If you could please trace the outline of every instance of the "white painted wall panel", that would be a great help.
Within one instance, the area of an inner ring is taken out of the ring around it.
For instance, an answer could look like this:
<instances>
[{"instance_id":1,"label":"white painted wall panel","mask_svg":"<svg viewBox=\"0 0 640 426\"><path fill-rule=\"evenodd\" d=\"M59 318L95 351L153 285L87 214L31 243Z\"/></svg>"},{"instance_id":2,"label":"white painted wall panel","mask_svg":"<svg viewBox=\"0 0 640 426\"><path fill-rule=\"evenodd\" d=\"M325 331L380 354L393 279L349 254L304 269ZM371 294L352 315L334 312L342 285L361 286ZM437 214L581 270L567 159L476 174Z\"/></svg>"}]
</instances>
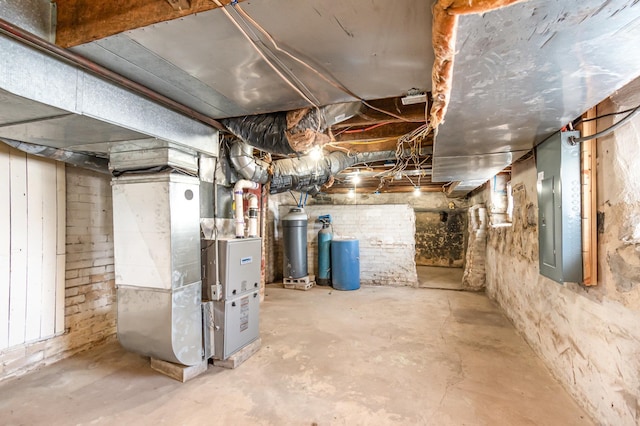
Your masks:
<instances>
[{"instance_id":1,"label":"white painted wall panel","mask_svg":"<svg viewBox=\"0 0 640 426\"><path fill-rule=\"evenodd\" d=\"M64 330L65 262L65 164L32 156L0 144L0 350L49 337Z\"/></svg>"},{"instance_id":2,"label":"white painted wall panel","mask_svg":"<svg viewBox=\"0 0 640 426\"><path fill-rule=\"evenodd\" d=\"M25 339L27 284L27 246L28 242L27 227L27 184L26 155L14 150L10 150L10 188L11 226L10 294L9 299L10 310L9 315L9 346L24 343Z\"/></svg>"},{"instance_id":3,"label":"white painted wall panel","mask_svg":"<svg viewBox=\"0 0 640 426\"><path fill-rule=\"evenodd\" d=\"M66 167L64 163L57 162L56 165L56 207L57 211L56 224L57 231L56 242L56 263L57 267L56 271L55 296L55 333L63 333L65 326L64 320L65 316L65 288L66 252Z\"/></svg>"},{"instance_id":4,"label":"white painted wall panel","mask_svg":"<svg viewBox=\"0 0 640 426\"><path fill-rule=\"evenodd\" d=\"M0 143L0 351L8 347L9 325L9 294L10 272L10 180L9 155L9 147Z\"/></svg>"},{"instance_id":5,"label":"white painted wall panel","mask_svg":"<svg viewBox=\"0 0 640 426\"><path fill-rule=\"evenodd\" d=\"M42 201L43 209L42 246L42 294L41 307L42 313L40 318L41 326L41 337L53 335L55 331L56 291L57 276L56 272L57 268L57 240L58 236L56 214L57 216L57 166L55 162L50 161L42 162L43 167L42 172L42 184L44 189Z\"/></svg>"},{"instance_id":6,"label":"white painted wall panel","mask_svg":"<svg viewBox=\"0 0 640 426\"><path fill-rule=\"evenodd\" d=\"M26 160L27 177L26 182L27 194L27 271L25 331L25 341L32 341L40 339L43 284L42 286L43 269L43 198L46 190L43 171L46 167L43 161L29 156Z\"/></svg>"}]
</instances>

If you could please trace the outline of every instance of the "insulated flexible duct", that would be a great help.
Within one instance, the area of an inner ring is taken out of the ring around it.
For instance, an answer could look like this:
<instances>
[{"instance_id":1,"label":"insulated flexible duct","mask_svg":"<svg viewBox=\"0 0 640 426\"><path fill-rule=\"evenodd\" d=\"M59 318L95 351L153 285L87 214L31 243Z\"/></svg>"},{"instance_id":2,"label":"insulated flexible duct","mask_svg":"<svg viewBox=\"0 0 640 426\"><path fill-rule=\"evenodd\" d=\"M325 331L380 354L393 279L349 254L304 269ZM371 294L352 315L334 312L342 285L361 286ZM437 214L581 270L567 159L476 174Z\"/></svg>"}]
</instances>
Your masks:
<instances>
[{"instance_id":1,"label":"insulated flexible duct","mask_svg":"<svg viewBox=\"0 0 640 426\"><path fill-rule=\"evenodd\" d=\"M302 192L317 193L322 185L329 181L330 177L349 167L359 164L364 163L395 159L396 151L365 152L352 155L336 151L319 160L314 160L307 157L278 160L273 163L273 174L271 179L270 192L272 194L293 190Z\"/></svg>"},{"instance_id":2,"label":"insulated flexible duct","mask_svg":"<svg viewBox=\"0 0 640 426\"><path fill-rule=\"evenodd\" d=\"M357 114L361 107L360 103L352 102L325 106L314 109L307 108L286 112L281 112L225 119L221 120L225 127L234 135L255 148L272 153L285 155L305 151L317 145L321 146L329 141L329 137L323 133L328 127L338 122L343 121Z\"/></svg>"},{"instance_id":3,"label":"insulated flexible duct","mask_svg":"<svg viewBox=\"0 0 640 426\"><path fill-rule=\"evenodd\" d=\"M319 191L321 186L329 181L330 177L337 174L341 171L356 164L396 159L396 151L364 152L351 155L339 151L333 152L318 161L307 156L298 158L291 158L274 161L269 172L265 163L256 160L253 156L253 147L241 141L236 141L231 147L229 153L230 160L233 166L244 179L264 184L271 180L270 193L273 194L293 190L304 192L315 193Z\"/></svg>"}]
</instances>

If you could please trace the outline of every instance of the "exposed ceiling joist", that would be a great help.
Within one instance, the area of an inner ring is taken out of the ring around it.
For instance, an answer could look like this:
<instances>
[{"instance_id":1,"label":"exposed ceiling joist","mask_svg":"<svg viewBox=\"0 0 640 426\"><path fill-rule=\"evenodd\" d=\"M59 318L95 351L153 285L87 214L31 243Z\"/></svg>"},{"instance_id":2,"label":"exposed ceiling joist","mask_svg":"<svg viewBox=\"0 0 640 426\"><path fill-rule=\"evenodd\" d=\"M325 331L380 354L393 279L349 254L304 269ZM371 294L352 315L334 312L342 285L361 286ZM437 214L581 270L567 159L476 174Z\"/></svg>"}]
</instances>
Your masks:
<instances>
[{"instance_id":1,"label":"exposed ceiling joist","mask_svg":"<svg viewBox=\"0 0 640 426\"><path fill-rule=\"evenodd\" d=\"M115 1L75 0L57 0L57 33L56 40L57 44L63 47L71 47L134 29L214 9L218 7L212 0L137 0ZM222 0L222 4L228 4L230 0Z\"/></svg>"},{"instance_id":2,"label":"exposed ceiling joist","mask_svg":"<svg viewBox=\"0 0 640 426\"><path fill-rule=\"evenodd\" d=\"M420 127L424 123L409 123L405 122L397 123L390 123L383 121L378 123L373 122L364 128L356 128L344 131L344 132L334 134L336 141L342 142L345 141L372 141L393 138L398 138Z\"/></svg>"},{"instance_id":3,"label":"exposed ceiling joist","mask_svg":"<svg viewBox=\"0 0 640 426\"><path fill-rule=\"evenodd\" d=\"M385 122L392 123L404 122L408 121L425 123L425 112L426 104L422 103L403 106L400 97L384 99L374 100L367 102L372 106L379 109L402 117L404 120L397 118L385 113L366 106L363 109L358 115L333 126L333 129L341 129L349 127L369 126L373 123Z\"/></svg>"}]
</instances>

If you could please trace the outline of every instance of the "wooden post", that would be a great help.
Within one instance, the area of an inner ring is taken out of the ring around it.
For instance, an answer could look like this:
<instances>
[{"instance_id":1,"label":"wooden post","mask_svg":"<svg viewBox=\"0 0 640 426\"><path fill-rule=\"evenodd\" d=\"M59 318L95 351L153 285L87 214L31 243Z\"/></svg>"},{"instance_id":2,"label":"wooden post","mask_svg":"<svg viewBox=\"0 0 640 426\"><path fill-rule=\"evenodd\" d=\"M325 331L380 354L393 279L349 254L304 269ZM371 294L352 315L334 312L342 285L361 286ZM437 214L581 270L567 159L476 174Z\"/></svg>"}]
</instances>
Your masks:
<instances>
[{"instance_id":1,"label":"wooden post","mask_svg":"<svg viewBox=\"0 0 640 426\"><path fill-rule=\"evenodd\" d=\"M586 286L592 286L597 285L598 278L597 271L597 249L598 245L597 238L597 226L596 222L597 216L596 183L596 139L592 139L581 144L582 194L582 230L583 274L583 284ZM588 136L596 133L596 120L582 123L582 136ZM597 112L595 107L588 111L583 115L583 119L587 119L596 117Z\"/></svg>"}]
</instances>

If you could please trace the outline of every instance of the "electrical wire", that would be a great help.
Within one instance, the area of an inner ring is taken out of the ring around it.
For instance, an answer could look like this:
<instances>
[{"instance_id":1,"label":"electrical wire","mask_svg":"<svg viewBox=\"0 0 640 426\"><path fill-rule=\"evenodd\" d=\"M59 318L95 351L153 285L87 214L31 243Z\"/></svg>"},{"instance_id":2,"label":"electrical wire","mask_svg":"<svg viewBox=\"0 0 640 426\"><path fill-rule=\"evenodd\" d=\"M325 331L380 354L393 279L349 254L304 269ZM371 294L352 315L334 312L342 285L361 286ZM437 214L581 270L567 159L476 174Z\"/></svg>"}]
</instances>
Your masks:
<instances>
[{"instance_id":1,"label":"electrical wire","mask_svg":"<svg viewBox=\"0 0 640 426\"><path fill-rule=\"evenodd\" d=\"M594 117L586 119L580 117L571 123L574 127L581 123L593 121L612 116L628 113L634 111L639 105L637 107L631 108L621 111L609 113Z\"/></svg>"},{"instance_id":2,"label":"electrical wire","mask_svg":"<svg viewBox=\"0 0 640 426\"><path fill-rule=\"evenodd\" d=\"M369 131L374 129L385 125L391 124L394 122L388 121L384 122L381 122L371 126L364 128L361 129L347 130L340 133L339 134L343 133L348 134L359 133Z\"/></svg>"},{"instance_id":3,"label":"electrical wire","mask_svg":"<svg viewBox=\"0 0 640 426\"><path fill-rule=\"evenodd\" d=\"M266 56L244 29L226 9L224 5L218 0L211 0L217 4L227 17L243 35L262 58L276 73L284 81L298 94L311 105L318 109L320 107L315 103L287 78Z\"/></svg>"},{"instance_id":4,"label":"electrical wire","mask_svg":"<svg viewBox=\"0 0 640 426\"><path fill-rule=\"evenodd\" d=\"M582 142L598 138L604 137L625 124L632 118L640 112L640 104L628 114L619 121L606 129L603 130L592 135L578 138L574 137L569 137L569 142L572 146Z\"/></svg>"},{"instance_id":5,"label":"electrical wire","mask_svg":"<svg viewBox=\"0 0 640 426\"><path fill-rule=\"evenodd\" d=\"M288 191L289 193L292 197L296 203L297 206L298 202L298 201L291 190Z\"/></svg>"},{"instance_id":6,"label":"electrical wire","mask_svg":"<svg viewBox=\"0 0 640 426\"><path fill-rule=\"evenodd\" d=\"M366 140L354 141L334 141L327 144L334 145L346 144L353 145L364 145L377 144L394 141L397 142L398 138L399 137L392 137L390 138L386 138Z\"/></svg>"},{"instance_id":7,"label":"electrical wire","mask_svg":"<svg viewBox=\"0 0 640 426\"><path fill-rule=\"evenodd\" d=\"M354 98L360 100L361 103L369 108L404 122L416 122L414 121L393 113L373 106L347 88L334 77L329 78L324 74L303 60L294 55L285 49L281 48L273 37L238 4L236 0L230 3L243 19L248 22L261 33L262 33L275 49L306 68L332 86ZM398 139L397 153L396 157L400 159L404 149L403 145L408 144L412 153L411 158L417 169L423 162L420 161L419 156L422 140L433 130L425 118L425 124ZM218 0L214 0L227 16L242 33L263 58L277 73L282 78L292 87L305 99L317 108L317 104L313 102L294 85L270 62L259 48L255 42L221 4ZM402 170L408 166L409 161L403 163L398 169ZM369 130L373 128L381 126L389 123L380 123L370 127ZM347 130L339 133L354 133L365 130L353 131ZM303 83L293 75L294 78L301 84ZM271 51L265 45L266 51ZM279 61L282 67L284 65Z\"/></svg>"},{"instance_id":8,"label":"electrical wire","mask_svg":"<svg viewBox=\"0 0 640 426\"><path fill-rule=\"evenodd\" d=\"M337 80L335 77L331 76L331 79L303 60L294 55L285 49L281 48L273 37L236 2L232 2L231 4L238 13L254 26L258 31L262 33L278 52L280 52L308 69L323 80L337 89L360 101L369 108L403 121L412 122L412 121L401 116L373 106L368 103L362 98L354 93ZM215 2L222 7L218 0L212 0Z\"/></svg>"}]
</instances>

